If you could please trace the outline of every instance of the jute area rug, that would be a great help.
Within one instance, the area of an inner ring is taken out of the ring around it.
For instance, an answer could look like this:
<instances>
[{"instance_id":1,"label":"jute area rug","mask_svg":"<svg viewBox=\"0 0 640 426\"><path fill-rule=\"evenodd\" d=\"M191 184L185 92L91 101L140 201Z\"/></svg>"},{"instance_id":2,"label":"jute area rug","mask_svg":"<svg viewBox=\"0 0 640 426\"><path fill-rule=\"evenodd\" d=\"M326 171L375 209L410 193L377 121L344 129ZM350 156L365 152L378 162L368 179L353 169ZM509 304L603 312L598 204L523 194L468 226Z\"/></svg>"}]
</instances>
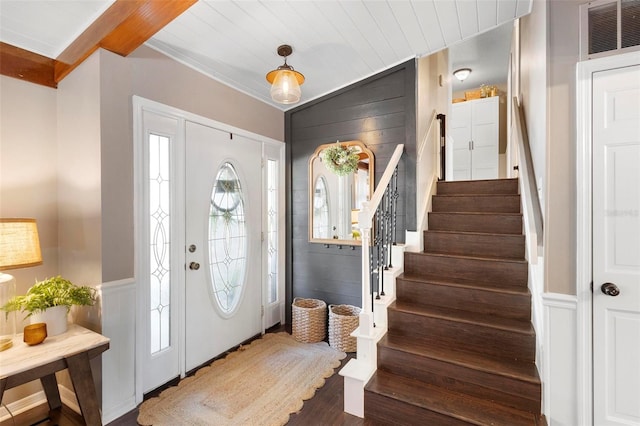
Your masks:
<instances>
[{"instance_id":1,"label":"jute area rug","mask_svg":"<svg viewBox=\"0 0 640 426\"><path fill-rule=\"evenodd\" d=\"M163 391L158 397L147 400L139 408L138 423L142 425L166 426L187 425L249 425L272 426L287 424L290 414L300 411L304 401L313 397L317 388L322 387L326 378L330 377L346 355L330 347L326 342L314 343L300 343L287 333L265 334L262 338L199 370L195 375L183 380L176 386Z\"/></svg>"}]
</instances>

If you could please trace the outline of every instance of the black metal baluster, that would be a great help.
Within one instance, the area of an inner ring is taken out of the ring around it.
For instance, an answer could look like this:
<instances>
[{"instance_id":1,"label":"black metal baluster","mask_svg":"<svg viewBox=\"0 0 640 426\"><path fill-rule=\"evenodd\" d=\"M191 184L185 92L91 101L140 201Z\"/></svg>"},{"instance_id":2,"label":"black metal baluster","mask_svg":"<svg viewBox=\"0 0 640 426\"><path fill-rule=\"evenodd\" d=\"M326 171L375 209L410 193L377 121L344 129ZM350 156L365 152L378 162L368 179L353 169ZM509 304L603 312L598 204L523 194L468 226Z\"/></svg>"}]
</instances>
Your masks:
<instances>
[{"instance_id":1,"label":"black metal baluster","mask_svg":"<svg viewBox=\"0 0 640 426\"><path fill-rule=\"evenodd\" d=\"M380 299L379 287L380 281L379 283L380 275L379 275L381 256L381 249L382 245L381 236L381 230L383 229L384 225L382 221L382 202L376 210L375 242L376 248L376 265L375 265L377 277L376 286L376 300Z\"/></svg>"}]
</instances>

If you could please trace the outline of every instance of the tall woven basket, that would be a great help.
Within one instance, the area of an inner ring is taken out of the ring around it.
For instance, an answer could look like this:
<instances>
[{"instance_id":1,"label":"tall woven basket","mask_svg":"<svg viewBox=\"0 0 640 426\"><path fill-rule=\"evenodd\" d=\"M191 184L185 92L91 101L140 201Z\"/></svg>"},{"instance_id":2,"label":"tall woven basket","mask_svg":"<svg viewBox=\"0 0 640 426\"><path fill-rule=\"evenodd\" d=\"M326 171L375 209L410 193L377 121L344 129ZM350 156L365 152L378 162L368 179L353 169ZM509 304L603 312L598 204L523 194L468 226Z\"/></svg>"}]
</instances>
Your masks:
<instances>
[{"instance_id":1,"label":"tall woven basket","mask_svg":"<svg viewBox=\"0 0 640 426\"><path fill-rule=\"evenodd\" d=\"M327 307L325 302L321 300L315 299L295 298L292 305L292 332L293 336L297 341L305 343L313 343L323 341L326 335L326 317Z\"/></svg>"},{"instance_id":2,"label":"tall woven basket","mask_svg":"<svg viewBox=\"0 0 640 426\"><path fill-rule=\"evenodd\" d=\"M359 317L361 309L357 307L349 305L329 305L329 344L336 349L345 352L356 352L357 348L357 342L356 338L349 335L359 326Z\"/></svg>"}]
</instances>

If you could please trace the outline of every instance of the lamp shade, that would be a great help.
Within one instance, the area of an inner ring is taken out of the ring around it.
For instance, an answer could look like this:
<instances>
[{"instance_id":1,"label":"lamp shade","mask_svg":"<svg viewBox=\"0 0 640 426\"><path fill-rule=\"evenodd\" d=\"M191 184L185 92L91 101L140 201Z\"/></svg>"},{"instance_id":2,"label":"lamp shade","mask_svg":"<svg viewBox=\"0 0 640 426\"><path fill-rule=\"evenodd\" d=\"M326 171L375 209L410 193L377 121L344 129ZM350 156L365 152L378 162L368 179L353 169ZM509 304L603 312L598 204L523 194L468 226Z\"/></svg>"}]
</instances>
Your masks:
<instances>
[{"instance_id":1,"label":"lamp shade","mask_svg":"<svg viewBox=\"0 0 640 426\"><path fill-rule=\"evenodd\" d=\"M280 69L276 72L270 92L272 99L276 102L284 104L289 104L299 102L301 95L298 73L301 77L301 74L293 70L285 69ZM304 82L304 77L301 78Z\"/></svg>"},{"instance_id":2,"label":"lamp shade","mask_svg":"<svg viewBox=\"0 0 640 426\"><path fill-rule=\"evenodd\" d=\"M17 219L15 218L5 219L0 219L0 270L14 269L34 266L42 264L42 259L37 227L35 219Z\"/></svg>"}]
</instances>

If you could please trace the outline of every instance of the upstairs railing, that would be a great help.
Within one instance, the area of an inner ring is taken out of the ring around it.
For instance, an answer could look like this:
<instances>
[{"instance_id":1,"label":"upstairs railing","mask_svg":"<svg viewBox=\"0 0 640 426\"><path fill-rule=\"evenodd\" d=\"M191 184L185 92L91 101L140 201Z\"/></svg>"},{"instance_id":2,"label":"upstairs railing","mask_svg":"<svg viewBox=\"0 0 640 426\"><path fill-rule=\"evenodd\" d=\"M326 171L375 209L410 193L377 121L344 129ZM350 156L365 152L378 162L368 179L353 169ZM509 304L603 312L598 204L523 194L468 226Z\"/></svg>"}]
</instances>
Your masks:
<instances>
[{"instance_id":1,"label":"upstairs railing","mask_svg":"<svg viewBox=\"0 0 640 426\"><path fill-rule=\"evenodd\" d=\"M398 165L404 149L404 145L400 144L396 148L370 201L365 202L358 216L359 227L361 232L362 252L362 311L360 319L360 332L367 335L371 335L375 326L374 319L374 300L384 295L384 286L383 271L392 267L391 250L396 241L396 221L398 194Z\"/></svg>"},{"instance_id":2,"label":"upstairs railing","mask_svg":"<svg viewBox=\"0 0 640 426\"><path fill-rule=\"evenodd\" d=\"M539 252L543 244L543 217L537 187L535 174L529 141L525 118L524 111L519 102L517 97L513 97L513 108L515 120L515 126L516 138L518 146L518 164L519 178L521 181L521 196L523 207L523 217L527 235L527 251L529 262L536 265Z\"/></svg>"}]
</instances>

